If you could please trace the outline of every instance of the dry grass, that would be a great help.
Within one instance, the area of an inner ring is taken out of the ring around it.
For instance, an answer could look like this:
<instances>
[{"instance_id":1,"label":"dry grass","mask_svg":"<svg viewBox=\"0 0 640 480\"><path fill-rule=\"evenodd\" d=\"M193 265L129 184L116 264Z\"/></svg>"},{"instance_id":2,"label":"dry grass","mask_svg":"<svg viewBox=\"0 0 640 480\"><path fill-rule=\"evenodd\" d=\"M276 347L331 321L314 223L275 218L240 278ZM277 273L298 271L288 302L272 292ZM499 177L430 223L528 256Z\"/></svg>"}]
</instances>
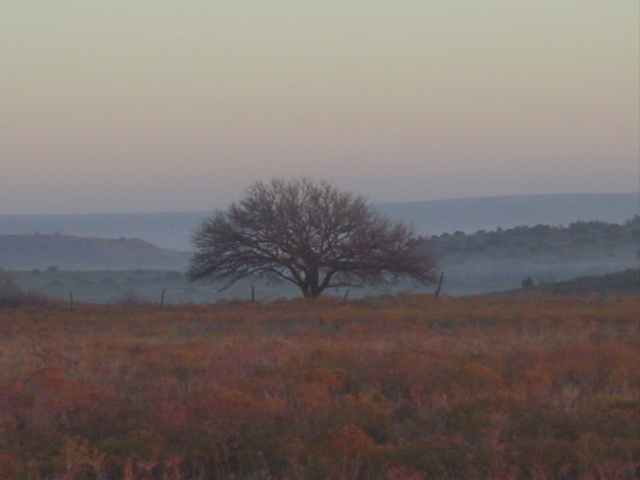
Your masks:
<instances>
[{"instance_id":1,"label":"dry grass","mask_svg":"<svg viewBox=\"0 0 640 480\"><path fill-rule=\"evenodd\" d=\"M0 478L43 479L57 474L79 479L239 479L546 479L635 479L640 453L640 339L637 297L601 300L596 296L576 297L545 296L509 299L479 297L434 299L431 295L403 295L345 302L335 298L255 303L236 301L215 304L156 307L145 305L76 305L72 314L65 305L0 310Z\"/></svg>"}]
</instances>

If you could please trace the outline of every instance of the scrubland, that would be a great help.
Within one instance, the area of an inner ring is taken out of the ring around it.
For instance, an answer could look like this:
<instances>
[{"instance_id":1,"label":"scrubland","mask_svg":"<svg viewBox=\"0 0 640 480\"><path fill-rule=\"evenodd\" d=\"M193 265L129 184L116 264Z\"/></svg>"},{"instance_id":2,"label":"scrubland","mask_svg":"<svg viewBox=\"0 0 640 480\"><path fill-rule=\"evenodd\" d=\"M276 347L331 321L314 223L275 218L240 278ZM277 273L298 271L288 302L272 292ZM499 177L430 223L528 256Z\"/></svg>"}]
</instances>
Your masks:
<instances>
[{"instance_id":1,"label":"scrubland","mask_svg":"<svg viewBox=\"0 0 640 480\"><path fill-rule=\"evenodd\" d=\"M0 478L34 480L57 478L88 480L206 479L375 480L466 479L636 479L640 472L640 334L638 297L563 296L435 298L431 295L404 294L349 301L333 298L260 302L222 301L212 305L113 305L69 304L0 309Z\"/></svg>"}]
</instances>

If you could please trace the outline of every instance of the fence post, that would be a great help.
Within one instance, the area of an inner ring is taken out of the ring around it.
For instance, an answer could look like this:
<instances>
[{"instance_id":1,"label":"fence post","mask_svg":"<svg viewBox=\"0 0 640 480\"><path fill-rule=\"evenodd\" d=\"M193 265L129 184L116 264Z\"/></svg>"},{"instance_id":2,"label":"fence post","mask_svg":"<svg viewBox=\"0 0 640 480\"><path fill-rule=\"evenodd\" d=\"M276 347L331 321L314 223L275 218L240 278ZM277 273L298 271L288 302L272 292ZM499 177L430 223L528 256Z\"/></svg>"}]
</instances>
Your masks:
<instances>
[{"instance_id":1,"label":"fence post","mask_svg":"<svg viewBox=\"0 0 640 480\"><path fill-rule=\"evenodd\" d=\"M435 298L439 298L439 296L443 282L444 278L444 271L442 271L440 276L438 285L437 289L434 294L435 296Z\"/></svg>"}]
</instances>

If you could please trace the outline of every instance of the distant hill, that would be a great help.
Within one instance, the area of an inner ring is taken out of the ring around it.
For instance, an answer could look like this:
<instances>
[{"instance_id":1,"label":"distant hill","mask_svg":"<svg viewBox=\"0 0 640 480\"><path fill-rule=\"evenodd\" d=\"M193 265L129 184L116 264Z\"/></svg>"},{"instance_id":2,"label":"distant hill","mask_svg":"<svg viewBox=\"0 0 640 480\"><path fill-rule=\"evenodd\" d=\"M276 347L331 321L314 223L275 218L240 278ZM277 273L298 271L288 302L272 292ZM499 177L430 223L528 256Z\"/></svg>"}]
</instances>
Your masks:
<instances>
[{"instance_id":1,"label":"distant hill","mask_svg":"<svg viewBox=\"0 0 640 480\"><path fill-rule=\"evenodd\" d=\"M527 225L531 226L540 224L558 226L580 221L602 221L610 223L622 223L640 212L640 193L626 193L622 194L554 194L488 197L404 203L379 204L379 209L389 217L413 223L421 233L431 235L461 231L467 233L473 233L479 230L495 230Z\"/></svg>"},{"instance_id":2,"label":"distant hill","mask_svg":"<svg viewBox=\"0 0 640 480\"><path fill-rule=\"evenodd\" d=\"M637 293L637 275L640 258L640 215L621 224L613 224L600 221L574 222L565 227L554 227L546 225L524 226L465 234L461 232L423 238L426 246L434 250L445 273L442 293L455 296L498 292L502 294L526 294L543 291L565 294L607 293L624 294ZM266 284L245 279L224 292L217 291L220 285L189 283L184 273L188 254L158 248L141 240L84 238L61 235L28 235L0 236L0 266L21 272L12 272L15 283L25 290L36 290L57 298L66 298L71 291L76 300L102 303L130 297L138 297L157 300L166 293L167 302L188 302L203 303L232 298L248 298L255 293L259 299L298 296L298 290L289 284ZM405 290L432 292L436 286L417 287L407 281L389 288L390 294ZM381 290L350 288L349 298L380 294ZM347 288L329 293L339 296L347 294ZM610 275L624 270L628 273Z\"/></svg>"},{"instance_id":3,"label":"distant hill","mask_svg":"<svg viewBox=\"0 0 640 480\"><path fill-rule=\"evenodd\" d=\"M609 223L601 221L577 221L563 227L545 225L523 226L491 231L481 231L471 234L461 233L433 235L427 243L436 253L444 270L447 291L455 295L496 291L518 288L522 281L529 279L532 284L541 285L586 276L597 276L639 267L640 257L640 217L636 216L620 224Z\"/></svg>"},{"instance_id":4,"label":"distant hill","mask_svg":"<svg viewBox=\"0 0 640 480\"><path fill-rule=\"evenodd\" d=\"M24 234L22 235L0 235L0 268L7 270L25 270L54 268L69 270L109 269L114 270L144 268L184 269L188 260L188 254L159 248L142 240L122 238L116 239L80 237L58 234Z\"/></svg>"},{"instance_id":5,"label":"distant hill","mask_svg":"<svg viewBox=\"0 0 640 480\"><path fill-rule=\"evenodd\" d=\"M587 295L591 293L596 293L602 295L616 294L621 295L640 295L640 271L637 267L620 272L596 276L585 276L570 280L563 281L555 283L549 282L539 285L526 288L510 290L491 294L497 296L530 295L540 293L549 293L563 295Z\"/></svg>"},{"instance_id":6,"label":"distant hill","mask_svg":"<svg viewBox=\"0 0 640 480\"><path fill-rule=\"evenodd\" d=\"M190 249L190 236L194 229L198 227L204 218L211 216L214 212L200 211L202 212L97 214L51 215L0 215L0 235L13 234L32 234L37 232L43 234L52 234L57 232L67 235L87 237L116 238L122 237L129 238L139 238L158 246L185 251Z\"/></svg>"},{"instance_id":7,"label":"distant hill","mask_svg":"<svg viewBox=\"0 0 640 480\"><path fill-rule=\"evenodd\" d=\"M530 195L470 198L403 203L386 203L377 205L380 211L392 218L413 223L422 235L431 235L459 231L471 233L481 230L503 229L523 225L567 225L572 222L597 220L613 223L621 223L640 212L640 193ZM158 246L186 251L191 249L190 236L205 218L212 215L212 210L198 212L105 214L87 215L0 215L0 235L15 234L51 234L58 232L68 235L114 238L139 238Z\"/></svg>"}]
</instances>

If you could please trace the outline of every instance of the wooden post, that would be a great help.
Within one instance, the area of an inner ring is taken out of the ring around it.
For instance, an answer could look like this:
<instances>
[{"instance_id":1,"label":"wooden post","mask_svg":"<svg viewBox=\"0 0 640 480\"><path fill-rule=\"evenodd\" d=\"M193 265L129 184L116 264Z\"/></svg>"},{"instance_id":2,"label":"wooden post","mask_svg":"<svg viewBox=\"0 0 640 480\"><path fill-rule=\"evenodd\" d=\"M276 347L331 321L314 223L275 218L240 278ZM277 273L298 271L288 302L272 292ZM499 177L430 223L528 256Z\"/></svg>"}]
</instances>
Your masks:
<instances>
[{"instance_id":1,"label":"wooden post","mask_svg":"<svg viewBox=\"0 0 640 480\"><path fill-rule=\"evenodd\" d=\"M434 293L435 297L435 298L439 298L439 296L443 282L444 278L444 271L442 271L440 276L437 289Z\"/></svg>"},{"instance_id":2,"label":"wooden post","mask_svg":"<svg viewBox=\"0 0 640 480\"><path fill-rule=\"evenodd\" d=\"M73 313L74 305L73 296L72 292L69 292L69 300L70 298L69 305L69 313L71 314Z\"/></svg>"},{"instance_id":3,"label":"wooden post","mask_svg":"<svg viewBox=\"0 0 640 480\"><path fill-rule=\"evenodd\" d=\"M165 289L162 289L160 303L160 309L163 309L165 296Z\"/></svg>"},{"instance_id":4,"label":"wooden post","mask_svg":"<svg viewBox=\"0 0 640 480\"><path fill-rule=\"evenodd\" d=\"M552 270L549 270L549 276L553 284L554 289L554 293L557 294L558 292L558 287L555 279L552 273Z\"/></svg>"},{"instance_id":5,"label":"wooden post","mask_svg":"<svg viewBox=\"0 0 640 480\"><path fill-rule=\"evenodd\" d=\"M343 300L346 301L350 291L350 289L347 289L347 290L344 296Z\"/></svg>"},{"instance_id":6,"label":"wooden post","mask_svg":"<svg viewBox=\"0 0 640 480\"><path fill-rule=\"evenodd\" d=\"M253 285L251 287L251 299L252 303L255 303L255 289Z\"/></svg>"}]
</instances>

